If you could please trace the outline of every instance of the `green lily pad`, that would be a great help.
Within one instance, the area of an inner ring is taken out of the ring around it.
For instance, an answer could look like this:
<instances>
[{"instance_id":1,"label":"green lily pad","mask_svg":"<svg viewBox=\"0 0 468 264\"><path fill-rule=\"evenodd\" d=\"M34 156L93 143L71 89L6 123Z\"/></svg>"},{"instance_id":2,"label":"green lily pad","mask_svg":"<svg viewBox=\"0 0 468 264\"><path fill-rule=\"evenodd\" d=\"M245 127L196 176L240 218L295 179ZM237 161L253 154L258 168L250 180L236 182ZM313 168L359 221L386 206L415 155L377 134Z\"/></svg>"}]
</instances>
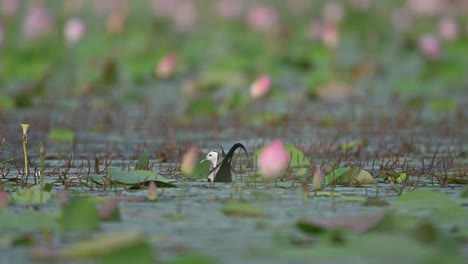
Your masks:
<instances>
[{"instance_id":1,"label":"green lily pad","mask_svg":"<svg viewBox=\"0 0 468 264\"><path fill-rule=\"evenodd\" d=\"M225 214L229 216L246 217L262 217L266 215L263 210L259 207L249 203L236 201L230 201L225 204L222 209L224 213Z\"/></svg>"},{"instance_id":2,"label":"green lily pad","mask_svg":"<svg viewBox=\"0 0 468 264\"><path fill-rule=\"evenodd\" d=\"M370 174L370 173L365 170L363 170L358 167L353 167L351 168L339 168L329 173L325 178L325 183L328 185L338 184L341 185L352 185L371 184L375 184L375 180Z\"/></svg>"},{"instance_id":3,"label":"green lily pad","mask_svg":"<svg viewBox=\"0 0 468 264\"><path fill-rule=\"evenodd\" d=\"M48 184L44 186L44 190L42 192L42 202L41 199L41 186L39 185L35 185L30 188L26 189L18 189L14 192L9 195L9 198L10 202L19 204L28 203L45 203L49 201L52 197L52 193L50 192L51 188L51 186L52 185Z\"/></svg>"},{"instance_id":4,"label":"green lily pad","mask_svg":"<svg viewBox=\"0 0 468 264\"><path fill-rule=\"evenodd\" d=\"M69 202L65 205L63 209L63 213L61 221L62 227L64 231L76 231L80 232L97 230L99 227L99 216L98 211L95 204L87 199L82 198L72 197Z\"/></svg>"},{"instance_id":5,"label":"green lily pad","mask_svg":"<svg viewBox=\"0 0 468 264\"><path fill-rule=\"evenodd\" d=\"M436 192L428 190L418 189L418 190L407 192L402 195L395 200L390 206L390 207L398 210L402 210L413 213L423 210L432 210L450 208L459 208L460 206L455 200L454 198L444 193Z\"/></svg>"},{"instance_id":6,"label":"green lily pad","mask_svg":"<svg viewBox=\"0 0 468 264\"><path fill-rule=\"evenodd\" d=\"M53 128L53 129L49 131L49 135L48 136L49 140L54 141L56 141L68 143L72 143L74 138L74 133L72 130L63 128Z\"/></svg>"},{"instance_id":7,"label":"green lily pad","mask_svg":"<svg viewBox=\"0 0 468 264\"><path fill-rule=\"evenodd\" d=\"M121 171L120 168L114 167L109 167L107 170L109 176L112 180L112 182L125 185L145 184L149 184L150 181L154 181L158 187L176 187L173 183L177 181L174 179L167 179L155 172L143 170L125 171Z\"/></svg>"},{"instance_id":8,"label":"green lily pad","mask_svg":"<svg viewBox=\"0 0 468 264\"><path fill-rule=\"evenodd\" d=\"M0 210L0 233L9 232L28 232L49 231L53 230L53 229L56 224L57 215L55 212L37 211L16 212L8 208L4 208Z\"/></svg>"},{"instance_id":9,"label":"green lily pad","mask_svg":"<svg viewBox=\"0 0 468 264\"><path fill-rule=\"evenodd\" d=\"M199 162L196 166L193 173L192 178L207 178L210 170L210 161L206 160L202 160L204 161Z\"/></svg>"}]
</instances>

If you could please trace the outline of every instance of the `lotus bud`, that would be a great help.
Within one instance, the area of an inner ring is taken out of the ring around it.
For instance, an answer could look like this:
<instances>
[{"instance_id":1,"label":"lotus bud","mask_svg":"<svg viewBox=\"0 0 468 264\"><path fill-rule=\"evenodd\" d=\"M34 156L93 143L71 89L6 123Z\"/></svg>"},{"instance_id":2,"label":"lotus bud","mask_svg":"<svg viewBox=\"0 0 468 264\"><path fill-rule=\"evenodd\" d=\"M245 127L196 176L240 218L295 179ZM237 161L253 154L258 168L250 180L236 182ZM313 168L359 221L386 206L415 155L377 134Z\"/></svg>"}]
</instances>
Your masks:
<instances>
[{"instance_id":1,"label":"lotus bud","mask_svg":"<svg viewBox=\"0 0 468 264\"><path fill-rule=\"evenodd\" d=\"M419 40L419 47L421 51L428 59L435 60L439 58L441 51L440 42L438 38L434 35L429 34L422 36Z\"/></svg>"},{"instance_id":2,"label":"lotus bud","mask_svg":"<svg viewBox=\"0 0 468 264\"><path fill-rule=\"evenodd\" d=\"M313 190L315 191L322 190L323 188L322 184L323 186L324 175L322 169L319 167L317 167L313 175L312 182L313 186Z\"/></svg>"},{"instance_id":3,"label":"lotus bud","mask_svg":"<svg viewBox=\"0 0 468 264\"><path fill-rule=\"evenodd\" d=\"M266 33L270 32L278 27L279 21L278 15L275 9L268 5L258 5L253 7L248 11L247 18L247 23L253 30Z\"/></svg>"},{"instance_id":4,"label":"lotus bud","mask_svg":"<svg viewBox=\"0 0 468 264\"><path fill-rule=\"evenodd\" d=\"M198 162L198 157L199 151L197 146L193 145L192 145L182 159L181 170L186 176L192 176L194 172L196 166Z\"/></svg>"},{"instance_id":5,"label":"lotus bud","mask_svg":"<svg viewBox=\"0 0 468 264\"><path fill-rule=\"evenodd\" d=\"M285 148L284 143L280 140L274 140L267 146L264 149L261 153L259 159L259 166L260 172L264 178L268 179L272 179L280 177L284 174L288 165L290 157L289 152Z\"/></svg>"},{"instance_id":6,"label":"lotus bud","mask_svg":"<svg viewBox=\"0 0 468 264\"><path fill-rule=\"evenodd\" d=\"M66 42L70 44L73 44L79 41L83 36L86 30L86 28L85 24L82 19L76 18L70 18L66 23L64 27L64 37Z\"/></svg>"},{"instance_id":7,"label":"lotus bud","mask_svg":"<svg viewBox=\"0 0 468 264\"><path fill-rule=\"evenodd\" d=\"M451 17L444 17L439 21L438 25L438 29L439 35L441 39L449 41L453 41L457 39L459 34L459 29L458 24L455 18Z\"/></svg>"},{"instance_id":8,"label":"lotus bud","mask_svg":"<svg viewBox=\"0 0 468 264\"><path fill-rule=\"evenodd\" d=\"M256 99L264 96L269 92L271 84L271 79L269 76L265 75L259 78L253 82L250 88L250 94L252 98Z\"/></svg>"},{"instance_id":9,"label":"lotus bud","mask_svg":"<svg viewBox=\"0 0 468 264\"><path fill-rule=\"evenodd\" d=\"M160 60L156 68L155 73L157 77L163 78L167 78L171 76L175 71L175 69L177 65L177 60L176 55L171 53L166 55L162 58Z\"/></svg>"},{"instance_id":10,"label":"lotus bud","mask_svg":"<svg viewBox=\"0 0 468 264\"><path fill-rule=\"evenodd\" d=\"M147 196L148 200L153 201L157 200L158 196L157 189L157 187L154 181L150 181L147 192Z\"/></svg>"}]
</instances>

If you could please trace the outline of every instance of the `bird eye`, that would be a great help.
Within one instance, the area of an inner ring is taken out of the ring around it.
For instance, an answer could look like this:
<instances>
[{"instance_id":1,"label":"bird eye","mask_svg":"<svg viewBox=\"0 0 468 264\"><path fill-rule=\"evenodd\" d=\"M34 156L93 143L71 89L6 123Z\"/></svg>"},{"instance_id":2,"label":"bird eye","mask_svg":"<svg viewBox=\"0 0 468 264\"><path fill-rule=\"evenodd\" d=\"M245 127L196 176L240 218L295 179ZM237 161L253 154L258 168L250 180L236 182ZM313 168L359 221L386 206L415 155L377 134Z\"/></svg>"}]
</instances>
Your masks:
<instances>
[{"instance_id":1,"label":"bird eye","mask_svg":"<svg viewBox=\"0 0 468 264\"><path fill-rule=\"evenodd\" d=\"M211 154L207 155L210 157L213 155Z\"/></svg>"}]
</instances>

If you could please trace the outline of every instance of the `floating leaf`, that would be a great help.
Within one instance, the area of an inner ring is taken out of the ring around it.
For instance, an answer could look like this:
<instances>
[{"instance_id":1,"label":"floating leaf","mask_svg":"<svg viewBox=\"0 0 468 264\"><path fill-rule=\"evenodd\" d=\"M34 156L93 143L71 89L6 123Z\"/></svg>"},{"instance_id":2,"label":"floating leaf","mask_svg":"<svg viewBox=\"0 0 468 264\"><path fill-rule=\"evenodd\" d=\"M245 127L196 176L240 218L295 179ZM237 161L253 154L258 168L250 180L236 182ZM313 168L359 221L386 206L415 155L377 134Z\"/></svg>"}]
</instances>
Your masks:
<instances>
[{"instance_id":1,"label":"floating leaf","mask_svg":"<svg viewBox=\"0 0 468 264\"><path fill-rule=\"evenodd\" d=\"M101 259L101 264L123 264L132 263L151 264L155 263L155 258L153 254L152 249L146 240L141 239L141 240L126 244L119 247L112 251Z\"/></svg>"},{"instance_id":2,"label":"floating leaf","mask_svg":"<svg viewBox=\"0 0 468 264\"><path fill-rule=\"evenodd\" d=\"M31 254L34 259L45 261L56 261L94 259L97 257L108 256L112 258L111 255L113 252L137 245L134 252L142 254L146 257L148 257L148 253L146 249L142 251L137 250L138 247L145 248L146 243L142 234L137 232L129 231L124 232L114 233L106 233L97 235L93 238L88 240L76 242L69 244L60 248L34 247ZM124 263L130 263L134 261L137 263L149 263L147 262L137 262L139 256L132 256L134 257L133 261L129 261L126 257L128 256L120 256L128 261ZM116 264L121 262L112 262Z\"/></svg>"},{"instance_id":3,"label":"floating leaf","mask_svg":"<svg viewBox=\"0 0 468 264\"><path fill-rule=\"evenodd\" d=\"M265 216L265 214L263 210L259 207L249 203L236 201L230 201L232 202L227 202L223 207L223 213L229 216L248 217L260 217Z\"/></svg>"},{"instance_id":4,"label":"floating leaf","mask_svg":"<svg viewBox=\"0 0 468 264\"><path fill-rule=\"evenodd\" d=\"M64 128L53 128L53 129L49 131L49 135L48 136L49 140L54 141L56 141L68 143L72 143L74 138L74 133L72 130Z\"/></svg>"},{"instance_id":5,"label":"floating leaf","mask_svg":"<svg viewBox=\"0 0 468 264\"><path fill-rule=\"evenodd\" d=\"M349 229L355 232L362 233L366 231L375 226L383 220L385 216L385 211L378 211L378 212L356 215L336 215L332 217L326 218L315 218L307 220L299 220L297 223L298 228L306 232L310 232L314 233L323 230Z\"/></svg>"},{"instance_id":6,"label":"floating leaf","mask_svg":"<svg viewBox=\"0 0 468 264\"><path fill-rule=\"evenodd\" d=\"M72 197L69 202L70 203L65 204L61 221L62 223L62 227L64 231L75 231L80 232L97 230L99 227L99 216L98 211L94 203L86 199L74 197Z\"/></svg>"},{"instance_id":7,"label":"floating leaf","mask_svg":"<svg viewBox=\"0 0 468 264\"><path fill-rule=\"evenodd\" d=\"M44 186L42 201L41 200L41 192L40 190L41 186L39 185L34 185L33 187L26 189L19 189L9 195L9 198L10 202L15 203L21 204L22 203L45 203L49 201L52 197L52 195L50 191L50 185L49 184Z\"/></svg>"},{"instance_id":8,"label":"floating leaf","mask_svg":"<svg viewBox=\"0 0 468 264\"><path fill-rule=\"evenodd\" d=\"M155 172L143 170L126 171L122 171L116 167L108 167L107 170L108 173L113 182L120 184L128 185L143 184L149 184L150 181L155 181L158 187L176 187L172 184L177 181L174 179L167 179Z\"/></svg>"},{"instance_id":9,"label":"floating leaf","mask_svg":"<svg viewBox=\"0 0 468 264\"><path fill-rule=\"evenodd\" d=\"M375 180L370 174L370 173L357 167L350 168L339 168L329 173L325 178L326 185L335 184L358 185L363 184L375 184Z\"/></svg>"},{"instance_id":10,"label":"floating leaf","mask_svg":"<svg viewBox=\"0 0 468 264\"><path fill-rule=\"evenodd\" d=\"M449 208L455 208L459 207L458 203L450 196L444 193L435 192L430 190L418 189L418 190L407 192L397 198L391 205L391 207L400 210L404 210L408 212L416 212L422 210L429 210Z\"/></svg>"},{"instance_id":11,"label":"floating leaf","mask_svg":"<svg viewBox=\"0 0 468 264\"><path fill-rule=\"evenodd\" d=\"M0 209L0 233L11 232L28 232L49 231L53 230L56 222L57 215L55 212L37 211L28 211L19 213L7 208L2 208L4 209Z\"/></svg>"}]
</instances>

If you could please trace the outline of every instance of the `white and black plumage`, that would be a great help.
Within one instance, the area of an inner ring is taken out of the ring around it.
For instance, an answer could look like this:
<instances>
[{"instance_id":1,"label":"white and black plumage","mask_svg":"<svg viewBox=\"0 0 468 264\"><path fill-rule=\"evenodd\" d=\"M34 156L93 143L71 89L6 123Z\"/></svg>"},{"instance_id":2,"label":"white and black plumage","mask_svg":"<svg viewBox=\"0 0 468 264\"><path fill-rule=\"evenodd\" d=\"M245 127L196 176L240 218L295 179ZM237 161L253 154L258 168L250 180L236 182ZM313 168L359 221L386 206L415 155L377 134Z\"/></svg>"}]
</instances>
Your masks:
<instances>
[{"instance_id":1,"label":"white and black plumage","mask_svg":"<svg viewBox=\"0 0 468 264\"><path fill-rule=\"evenodd\" d=\"M210 171L208 177L208 181L213 182L236 182L236 177L232 168L232 157L235 152L238 148L242 148L245 152L247 156L248 155L247 151L244 146L240 143L236 143L230 149L226 155L222 149L223 158L221 160L219 157L219 153L212 151L208 153L205 159L206 160L210 161L213 168Z\"/></svg>"}]
</instances>

